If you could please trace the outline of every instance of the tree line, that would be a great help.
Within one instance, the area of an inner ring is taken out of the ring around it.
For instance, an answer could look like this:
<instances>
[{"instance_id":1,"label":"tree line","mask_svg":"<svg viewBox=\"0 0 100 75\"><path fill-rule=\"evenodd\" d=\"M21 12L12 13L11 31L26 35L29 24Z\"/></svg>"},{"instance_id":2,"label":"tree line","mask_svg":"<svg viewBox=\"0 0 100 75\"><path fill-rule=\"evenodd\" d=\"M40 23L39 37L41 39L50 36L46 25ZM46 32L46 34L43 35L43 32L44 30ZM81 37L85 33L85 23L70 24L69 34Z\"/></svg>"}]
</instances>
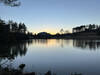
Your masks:
<instances>
[{"instance_id":1,"label":"tree line","mask_svg":"<svg viewBox=\"0 0 100 75\"><path fill-rule=\"evenodd\" d=\"M0 30L1 32L4 31L8 30L10 32L15 32L26 33L27 29L26 25L24 23L20 23L14 22L11 20L10 19L7 23L5 20L0 19Z\"/></svg>"},{"instance_id":2,"label":"tree line","mask_svg":"<svg viewBox=\"0 0 100 75\"><path fill-rule=\"evenodd\" d=\"M0 19L0 42L17 42L18 41L25 40L33 38L33 35L30 31L29 33L25 24L20 22L20 23L15 22L11 20L7 21Z\"/></svg>"},{"instance_id":3,"label":"tree line","mask_svg":"<svg viewBox=\"0 0 100 75\"><path fill-rule=\"evenodd\" d=\"M73 33L82 32L87 31L85 32L90 31L95 31L99 32L100 30L100 25L94 24L90 24L88 25L83 25L73 28Z\"/></svg>"}]
</instances>

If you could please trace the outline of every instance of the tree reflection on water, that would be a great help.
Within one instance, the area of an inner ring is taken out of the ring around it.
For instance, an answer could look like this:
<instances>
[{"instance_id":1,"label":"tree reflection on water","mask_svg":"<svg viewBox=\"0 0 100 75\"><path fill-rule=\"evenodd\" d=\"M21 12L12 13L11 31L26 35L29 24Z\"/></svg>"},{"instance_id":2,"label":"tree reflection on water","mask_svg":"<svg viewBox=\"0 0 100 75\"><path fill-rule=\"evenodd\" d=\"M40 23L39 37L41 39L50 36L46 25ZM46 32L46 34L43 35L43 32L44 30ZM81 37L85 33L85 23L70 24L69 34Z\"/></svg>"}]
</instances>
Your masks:
<instances>
[{"instance_id":1,"label":"tree reflection on water","mask_svg":"<svg viewBox=\"0 0 100 75\"><path fill-rule=\"evenodd\" d=\"M41 46L45 45L46 47L49 46L57 46L57 45L63 48L69 46L71 46L83 49L87 49L88 48L90 50L95 50L100 48L100 40L93 40L79 39L81 40L75 39L72 40L68 39L37 39L33 40L33 43L32 44L36 45L37 43L38 47L40 44Z\"/></svg>"},{"instance_id":2,"label":"tree reflection on water","mask_svg":"<svg viewBox=\"0 0 100 75\"><path fill-rule=\"evenodd\" d=\"M9 43L6 44L2 43L4 44L0 44L0 65L4 64L2 62L2 61L13 60L18 56L25 56L27 52L27 47L31 42L32 44L32 40L27 40L29 41L23 41L15 43L11 43L7 44Z\"/></svg>"},{"instance_id":3,"label":"tree reflection on water","mask_svg":"<svg viewBox=\"0 0 100 75\"><path fill-rule=\"evenodd\" d=\"M73 40L73 46L76 47L84 49L89 48L89 50L95 50L99 48L100 48L100 41L98 40Z\"/></svg>"}]
</instances>

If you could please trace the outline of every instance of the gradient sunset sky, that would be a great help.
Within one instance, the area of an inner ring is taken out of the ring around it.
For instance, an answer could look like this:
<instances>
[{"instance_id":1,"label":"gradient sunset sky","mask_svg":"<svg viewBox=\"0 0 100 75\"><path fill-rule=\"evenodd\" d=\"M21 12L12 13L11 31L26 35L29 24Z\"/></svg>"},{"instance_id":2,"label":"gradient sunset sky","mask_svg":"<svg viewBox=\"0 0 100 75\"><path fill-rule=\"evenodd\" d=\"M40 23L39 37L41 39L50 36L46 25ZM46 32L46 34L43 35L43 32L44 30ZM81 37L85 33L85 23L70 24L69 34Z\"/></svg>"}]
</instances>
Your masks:
<instances>
[{"instance_id":1,"label":"gradient sunset sky","mask_svg":"<svg viewBox=\"0 0 100 75\"><path fill-rule=\"evenodd\" d=\"M35 33L45 31L51 33L55 33L59 32L62 27L65 30L69 30L70 32L72 28L83 24L100 24L100 0L20 0L21 2L21 6L17 7L13 7L5 6L4 4L0 3L0 18L6 20L6 21L11 20L19 22L17 23L22 22L24 22L28 28L28 30Z\"/></svg>"}]
</instances>

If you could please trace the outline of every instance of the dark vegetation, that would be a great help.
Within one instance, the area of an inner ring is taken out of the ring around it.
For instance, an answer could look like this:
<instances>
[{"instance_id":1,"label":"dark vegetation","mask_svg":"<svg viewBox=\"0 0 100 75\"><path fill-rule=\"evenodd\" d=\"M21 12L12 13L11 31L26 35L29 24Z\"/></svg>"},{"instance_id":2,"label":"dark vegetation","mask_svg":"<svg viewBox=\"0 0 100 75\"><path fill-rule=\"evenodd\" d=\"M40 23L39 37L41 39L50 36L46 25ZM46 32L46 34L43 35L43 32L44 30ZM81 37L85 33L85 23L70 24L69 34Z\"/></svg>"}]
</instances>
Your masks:
<instances>
[{"instance_id":1,"label":"dark vegetation","mask_svg":"<svg viewBox=\"0 0 100 75\"><path fill-rule=\"evenodd\" d=\"M5 42L3 43L8 42L8 43L11 42L17 42L18 41L30 39L32 37L32 33L28 32L27 29L26 25L23 23L19 23L19 24L16 22L11 21L5 22L4 20L0 19L0 42Z\"/></svg>"},{"instance_id":2,"label":"dark vegetation","mask_svg":"<svg viewBox=\"0 0 100 75\"><path fill-rule=\"evenodd\" d=\"M100 32L100 25L92 24L88 24L90 25L82 25L78 27L73 28L73 33L88 32Z\"/></svg>"},{"instance_id":3,"label":"dark vegetation","mask_svg":"<svg viewBox=\"0 0 100 75\"><path fill-rule=\"evenodd\" d=\"M22 3L17 0L0 0L0 3L2 3L9 6L13 7L17 6L21 6L19 5Z\"/></svg>"},{"instance_id":4,"label":"dark vegetation","mask_svg":"<svg viewBox=\"0 0 100 75\"><path fill-rule=\"evenodd\" d=\"M90 24L88 25L81 25L83 26L73 28L72 33L67 32L69 31L64 32L62 28L60 31L60 32L53 35L49 33L45 32L41 32L37 34L32 35L35 36L32 38L39 39L83 39L81 38L86 39L100 39L100 25Z\"/></svg>"},{"instance_id":5,"label":"dark vegetation","mask_svg":"<svg viewBox=\"0 0 100 75\"><path fill-rule=\"evenodd\" d=\"M7 68L1 68L0 66L0 68L2 71L1 70L0 75L40 75L42 74L39 74L35 72L27 73L23 73L23 70L25 66L25 64L22 64L18 66L20 67L18 69L16 69L10 68L10 69L6 67ZM45 73L43 74L42 75L58 75L56 73L52 73L50 70ZM69 75L82 75L82 73L80 73L74 72L76 73L72 73ZM22 66L21 68L20 66Z\"/></svg>"},{"instance_id":6,"label":"dark vegetation","mask_svg":"<svg viewBox=\"0 0 100 75\"><path fill-rule=\"evenodd\" d=\"M65 32L62 28L60 31L60 32L53 35L49 33L45 32L41 32L37 34L32 35L35 36L32 38L37 39L100 39L100 25L92 24L88 24L90 25L84 25L77 27L76 27L72 29L72 33L68 33L70 32L66 30Z\"/></svg>"},{"instance_id":7,"label":"dark vegetation","mask_svg":"<svg viewBox=\"0 0 100 75\"><path fill-rule=\"evenodd\" d=\"M55 34L51 34L46 32L41 32L37 34L35 34L33 35L33 39L56 39L67 38L71 38L71 33L60 34L60 33Z\"/></svg>"},{"instance_id":8,"label":"dark vegetation","mask_svg":"<svg viewBox=\"0 0 100 75\"><path fill-rule=\"evenodd\" d=\"M73 38L75 36L79 38L83 38L81 37L86 38L92 38L92 37L96 39L100 38L100 25L92 24L88 24L90 25L81 25L83 26L73 28Z\"/></svg>"},{"instance_id":9,"label":"dark vegetation","mask_svg":"<svg viewBox=\"0 0 100 75\"><path fill-rule=\"evenodd\" d=\"M2 72L0 72L0 75L40 75L42 74L38 74L35 72L27 73L23 73L23 68L22 70L19 66L19 69L10 69L6 68L2 69ZM58 75L56 73L52 74L52 73L53 72L49 71L41 75ZM82 73L78 73L74 72L76 73L72 73L69 75L82 75ZM18 66L24 65L26 64L22 64Z\"/></svg>"},{"instance_id":10,"label":"dark vegetation","mask_svg":"<svg viewBox=\"0 0 100 75\"><path fill-rule=\"evenodd\" d=\"M87 38L91 39L89 38L96 39L100 39L100 26L98 25L93 24L85 25L81 25L83 26L73 28L73 32L71 33L70 33L67 31L64 32L63 28L62 30L61 28L60 32L53 35L49 33L45 32L41 32L37 34L35 34L33 35L32 33L28 32L26 25L23 23L19 23L11 21L5 22L4 20L0 19L0 41L3 42L11 42L11 41L13 42L25 40L30 39L78 39L82 38L89 39Z\"/></svg>"}]
</instances>

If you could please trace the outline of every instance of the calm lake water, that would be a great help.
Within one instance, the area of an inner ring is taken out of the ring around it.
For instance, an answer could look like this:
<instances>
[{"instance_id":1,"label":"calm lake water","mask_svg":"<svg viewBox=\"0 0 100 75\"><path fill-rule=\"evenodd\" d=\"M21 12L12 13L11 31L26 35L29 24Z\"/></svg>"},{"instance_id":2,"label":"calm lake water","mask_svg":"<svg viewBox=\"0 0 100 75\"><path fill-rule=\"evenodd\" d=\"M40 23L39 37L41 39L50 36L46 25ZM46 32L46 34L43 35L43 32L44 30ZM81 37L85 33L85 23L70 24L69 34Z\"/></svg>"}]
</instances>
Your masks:
<instances>
[{"instance_id":1,"label":"calm lake water","mask_svg":"<svg viewBox=\"0 0 100 75\"><path fill-rule=\"evenodd\" d=\"M26 66L24 70L26 72L30 72L34 71L42 74L50 70L58 75L68 75L72 72L76 72L81 73L84 75L100 75L100 40L73 40L57 39L41 40L37 39L39 40L31 40L19 43L13 44L4 44L0 45L0 61L1 65L3 63L9 59L11 61L9 61L5 64L10 64L10 67L18 68L18 65L22 64L26 64Z\"/></svg>"}]
</instances>

